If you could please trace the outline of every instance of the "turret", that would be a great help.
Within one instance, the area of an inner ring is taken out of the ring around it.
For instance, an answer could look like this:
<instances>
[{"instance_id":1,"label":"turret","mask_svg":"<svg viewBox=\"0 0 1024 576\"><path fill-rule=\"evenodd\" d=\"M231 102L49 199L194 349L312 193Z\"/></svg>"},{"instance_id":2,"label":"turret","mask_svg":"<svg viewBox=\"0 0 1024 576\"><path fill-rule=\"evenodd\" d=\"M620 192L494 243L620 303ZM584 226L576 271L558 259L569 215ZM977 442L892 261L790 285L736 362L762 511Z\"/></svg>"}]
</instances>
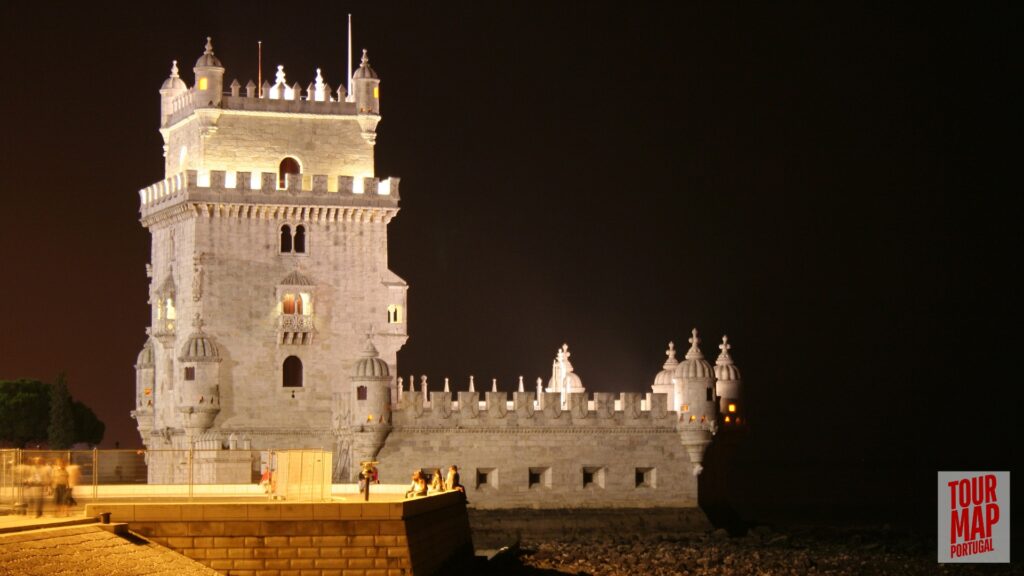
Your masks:
<instances>
[{"instance_id":1,"label":"turret","mask_svg":"<svg viewBox=\"0 0 1024 576\"><path fill-rule=\"evenodd\" d=\"M669 342L668 348L665 352L667 359L663 365L663 369L656 375L652 388L653 393L657 394L660 393L666 394L667 398L667 405L669 410L678 411L679 409L676 399L673 381L676 368L679 364L673 342Z\"/></svg>"},{"instance_id":2,"label":"turret","mask_svg":"<svg viewBox=\"0 0 1024 576\"><path fill-rule=\"evenodd\" d=\"M742 424L744 418L740 409L741 391L741 377L738 369L733 362L729 351L731 347L727 336L723 336L722 342L719 346L721 352L716 361L715 367L716 383L716 392L719 402L719 411L723 416L723 423L730 426Z\"/></svg>"},{"instance_id":3,"label":"turret","mask_svg":"<svg viewBox=\"0 0 1024 576\"><path fill-rule=\"evenodd\" d=\"M177 60L173 60L170 75L164 82L160 90L161 98L161 116L160 127L165 126L173 111L173 101L179 96L187 91L187 87L178 74Z\"/></svg>"},{"instance_id":4,"label":"turret","mask_svg":"<svg viewBox=\"0 0 1024 576\"><path fill-rule=\"evenodd\" d=\"M552 367L552 374L545 392L552 393L559 393L561 406L567 408L568 394L579 393L584 393L585 389L579 376L575 373L569 358L571 354L566 343L557 351Z\"/></svg>"},{"instance_id":5,"label":"turret","mask_svg":"<svg viewBox=\"0 0 1024 576\"><path fill-rule=\"evenodd\" d=\"M358 114L357 119L362 130L362 135L371 145L375 143L376 127L380 120L379 79L375 71L370 66L366 50L364 48L360 66L353 75L353 94Z\"/></svg>"},{"instance_id":6,"label":"turret","mask_svg":"<svg viewBox=\"0 0 1024 576\"><path fill-rule=\"evenodd\" d=\"M356 363L352 379L351 426L353 434L352 449L352 464L350 469L351 480L355 480L359 470L359 462L375 460L391 429L390 375L387 363L379 357L378 351L368 337L360 358Z\"/></svg>"},{"instance_id":7,"label":"turret","mask_svg":"<svg viewBox=\"0 0 1024 576\"><path fill-rule=\"evenodd\" d=\"M196 314L193 324L194 329L181 349L178 359L178 370L174 377L179 394L177 406L177 410L182 416L183 427L190 438L194 438L210 427L220 410L219 385L219 369L222 358L214 341L203 331L201 318Z\"/></svg>"},{"instance_id":8,"label":"turret","mask_svg":"<svg viewBox=\"0 0 1024 576\"><path fill-rule=\"evenodd\" d=\"M153 427L155 375L154 348L152 338L148 338L139 354L135 365L136 375L136 408L130 413L137 422L137 427L142 437L147 438Z\"/></svg>"},{"instance_id":9,"label":"turret","mask_svg":"<svg viewBox=\"0 0 1024 576\"><path fill-rule=\"evenodd\" d=\"M196 107L220 106L223 93L223 83L224 69L220 61L214 54L210 36L207 40L204 53L199 57L194 68L196 83L193 89Z\"/></svg>"},{"instance_id":10,"label":"turret","mask_svg":"<svg viewBox=\"0 0 1024 576\"><path fill-rule=\"evenodd\" d=\"M676 367L674 381L676 397L680 399L680 435L691 461L695 476L701 472L704 451L711 441L711 437L716 429L716 416L714 396L714 373L711 366L705 359L699 347L700 341L695 327L690 338L691 347L688 351L683 362Z\"/></svg>"}]
</instances>

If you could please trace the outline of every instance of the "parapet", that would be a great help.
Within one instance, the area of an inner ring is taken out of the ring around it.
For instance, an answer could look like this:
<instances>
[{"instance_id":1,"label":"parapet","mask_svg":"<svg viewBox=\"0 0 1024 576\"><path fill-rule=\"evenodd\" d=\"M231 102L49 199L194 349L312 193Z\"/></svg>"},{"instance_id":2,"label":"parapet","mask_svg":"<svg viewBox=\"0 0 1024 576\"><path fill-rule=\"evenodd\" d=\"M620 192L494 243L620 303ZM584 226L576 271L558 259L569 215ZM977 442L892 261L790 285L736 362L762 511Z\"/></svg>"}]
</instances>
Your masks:
<instances>
[{"instance_id":1,"label":"parapet","mask_svg":"<svg viewBox=\"0 0 1024 576\"><path fill-rule=\"evenodd\" d=\"M251 80L244 89L236 80L231 83L230 91L223 95L219 105L205 104L195 98L195 89L190 89L171 100L169 114L163 127L172 126L191 115L197 108L214 108L252 112L270 112L294 114L307 114L323 116L350 116L354 118L359 115L355 101L346 101L343 87L339 88L337 94L332 94L330 85L317 86L311 83L307 88L303 98L303 90L297 82L292 86L264 83L262 91Z\"/></svg>"},{"instance_id":2,"label":"parapet","mask_svg":"<svg viewBox=\"0 0 1024 576\"><path fill-rule=\"evenodd\" d=\"M679 420L678 413L668 411L667 394L630 392L620 393L566 393L564 402L560 393L543 393L539 399L535 392L513 392L511 401L508 392L485 392L481 400L481 393L474 391L459 391L454 401L451 392L429 392L429 400L425 399L423 391L404 392L392 419L396 427L473 429L471 428L534 430L568 428L602 428L619 430L661 428L674 430Z\"/></svg>"},{"instance_id":3,"label":"parapet","mask_svg":"<svg viewBox=\"0 0 1024 576\"><path fill-rule=\"evenodd\" d=\"M388 221L397 213L399 178L356 177L340 175L333 177L322 175L286 174L286 185L280 188L278 173L212 170L208 171L187 170L140 190L140 211L144 222L163 210L186 203L205 204L210 210L219 209L238 210L239 206L264 205L294 211L298 207L301 219L324 219L350 221ZM260 214L270 217L274 214Z\"/></svg>"}]
</instances>

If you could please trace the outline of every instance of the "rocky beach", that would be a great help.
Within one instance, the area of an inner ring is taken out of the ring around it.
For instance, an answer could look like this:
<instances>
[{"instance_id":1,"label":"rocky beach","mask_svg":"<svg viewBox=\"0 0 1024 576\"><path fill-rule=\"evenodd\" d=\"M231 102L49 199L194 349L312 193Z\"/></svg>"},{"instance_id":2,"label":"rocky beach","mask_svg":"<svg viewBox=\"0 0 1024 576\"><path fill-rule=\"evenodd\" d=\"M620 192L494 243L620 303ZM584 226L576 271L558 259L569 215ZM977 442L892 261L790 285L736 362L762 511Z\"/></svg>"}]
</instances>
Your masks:
<instances>
[{"instance_id":1,"label":"rocky beach","mask_svg":"<svg viewBox=\"0 0 1024 576\"><path fill-rule=\"evenodd\" d=\"M724 530L688 535L623 535L616 537L576 538L564 541L523 541L496 554L487 565L486 573L501 575L549 575L564 574L598 576L648 575L653 576L780 576L814 574L850 576L982 575L1024 574L1024 568L1011 564L937 564L934 538L884 526L835 528L816 526L795 526L787 528L762 526L754 527L741 536L731 536Z\"/></svg>"}]
</instances>

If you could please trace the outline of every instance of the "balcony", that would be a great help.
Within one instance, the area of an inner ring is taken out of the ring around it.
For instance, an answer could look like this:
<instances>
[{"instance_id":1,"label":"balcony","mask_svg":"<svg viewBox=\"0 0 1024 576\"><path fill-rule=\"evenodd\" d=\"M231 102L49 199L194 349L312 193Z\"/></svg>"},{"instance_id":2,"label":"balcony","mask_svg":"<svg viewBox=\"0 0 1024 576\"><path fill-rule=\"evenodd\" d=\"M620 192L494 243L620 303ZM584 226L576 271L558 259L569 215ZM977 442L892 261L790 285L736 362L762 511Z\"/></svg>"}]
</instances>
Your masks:
<instances>
[{"instance_id":1,"label":"balcony","mask_svg":"<svg viewBox=\"0 0 1024 576\"><path fill-rule=\"evenodd\" d=\"M314 333L313 316L302 314L283 314L279 316L278 337L278 344L291 345L304 345L311 344Z\"/></svg>"}]
</instances>

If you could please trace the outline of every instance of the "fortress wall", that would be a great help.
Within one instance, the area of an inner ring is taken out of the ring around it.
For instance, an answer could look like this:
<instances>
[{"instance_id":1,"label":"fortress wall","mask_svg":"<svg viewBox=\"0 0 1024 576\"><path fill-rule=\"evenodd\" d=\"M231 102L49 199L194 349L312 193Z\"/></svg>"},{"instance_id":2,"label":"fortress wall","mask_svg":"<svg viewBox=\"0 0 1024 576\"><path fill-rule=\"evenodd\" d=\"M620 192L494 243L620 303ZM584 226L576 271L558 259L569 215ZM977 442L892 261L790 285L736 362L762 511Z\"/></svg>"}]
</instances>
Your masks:
<instances>
[{"instance_id":1,"label":"fortress wall","mask_svg":"<svg viewBox=\"0 0 1024 576\"><path fill-rule=\"evenodd\" d=\"M691 464L675 430L663 428L624 428L616 426L585 428L511 427L506 429L488 428L422 428L406 426L392 432L378 457L381 482L389 483L409 483L412 470L440 468L446 473L448 465L458 464L469 502L476 508L538 508L693 507L697 505L697 482L691 471ZM648 470L648 484L637 486L637 468ZM487 482L478 486L477 472L487 470ZM591 485L584 486L584 469L591 471ZM536 475L536 485L530 485L531 468Z\"/></svg>"}]
</instances>

